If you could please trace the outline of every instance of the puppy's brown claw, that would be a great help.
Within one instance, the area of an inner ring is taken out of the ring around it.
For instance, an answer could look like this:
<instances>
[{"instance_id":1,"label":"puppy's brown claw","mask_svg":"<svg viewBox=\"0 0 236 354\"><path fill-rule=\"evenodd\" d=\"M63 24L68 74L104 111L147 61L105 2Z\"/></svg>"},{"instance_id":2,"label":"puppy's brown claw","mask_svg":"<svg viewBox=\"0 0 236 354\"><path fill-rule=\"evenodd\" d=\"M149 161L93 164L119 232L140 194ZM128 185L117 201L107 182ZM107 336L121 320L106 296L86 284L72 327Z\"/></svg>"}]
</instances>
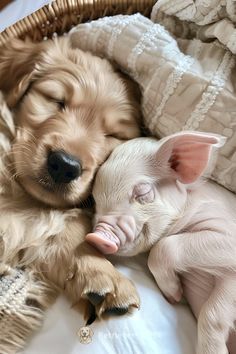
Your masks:
<instances>
[{"instance_id":1,"label":"puppy's brown claw","mask_svg":"<svg viewBox=\"0 0 236 354\"><path fill-rule=\"evenodd\" d=\"M121 308L123 307L116 307L108 309L105 312L105 314L110 315L120 316L126 314L129 310L129 308L127 307Z\"/></svg>"},{"instance_id":2,"label":"puppy's brown claw","mask_svg":"<svg viewBox=\"0 0 236 354\"><path fill-rule=\"evenodd\" d=\"M86 326L91 325L96 319L97 318L96 311L95 307L92 305L90 307L90 314L88 319L86 323Z\"/></svg>"},{"instance_id":3,"label":"puppy's brown claw","mask_svg":"<svg viewBox=\"0 0 236 354\"><path fill-rule=\"evenodd\" d=\"M140 310L140 304L139 303L135 303L131 305L130 306L139 310Z\"/></svg>"},{"instance_id":4,"label":"puppy's brown claw","mask_svg":"<svg viewBox=\"0 0 236 354\"><path fill-rule=\"evenodd\" d=\"M99 304L105 299L105 295L100 295L100 294L93 292L88 293L86 294L89 301L95 306Z\"/></svg>"}]
</instances>

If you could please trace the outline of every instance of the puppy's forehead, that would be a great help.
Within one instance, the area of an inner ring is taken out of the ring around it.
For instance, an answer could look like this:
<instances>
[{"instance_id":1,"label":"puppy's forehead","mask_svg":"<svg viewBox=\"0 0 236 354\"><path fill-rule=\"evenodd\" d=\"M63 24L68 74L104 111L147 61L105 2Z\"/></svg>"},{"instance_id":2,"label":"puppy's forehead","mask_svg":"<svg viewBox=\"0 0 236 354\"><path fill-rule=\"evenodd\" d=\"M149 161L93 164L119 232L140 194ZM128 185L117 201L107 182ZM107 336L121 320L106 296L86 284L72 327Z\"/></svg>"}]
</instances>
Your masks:
<instances>
[{"instance_id":1,"label":"puppy's forehead","mask_svg":"<svg viewBox=\"0 0 236 354\"><path fill-rule=\"evenodd\" d=\"M95 78L91 72L86 72L85 70L76 68L74 71L64 68L55 68L56 70L47 72L37 76L34 83L34 87L43 95L60 100L65 100L72 106L77 106L83 103L91 105L94 104L105 107L111 105L108 95L111 95L114 100L115 94L112 94L106 82L109 81L109 76L101 79L99 77Z\"/></svg>"},{"instance_id":2,"label":"puppy's forehead","mask_svg":"<svg viewBox=\"0 0 236 354\"><path fill-rule=\"evenodd\" d=\"M69 103L74 104L72 105L77 105L81 103L84 97L83 91L80 86L78 81L69 76L59 72L57 76L53 77L49 76L50 77L45 77L36 81L34 86L37 91L41 94L49 98L52 98L56 100L65 100Z\"/></svg>"},{"instance_id":3,"label":"puppy's forehead","mask_svg":"<svg viewBox=\"0 0 236 354\"><path fill-rule=\"evenodd\" d=\"M89 53L85 53L77 49L73 49L68 46L68 42L62 40L57 41L43 53L40 61L36 64L34 77L37 85L40 84L39 89L46 95L53 98L64 99L73 106L77 106L82 103L98 105L104 108L113 106L113 111L116 106L121 106L120 97L126 98L126 89L122 79L112 68L111 64L107 61L98 57L94 56Z\"/></svg>"}]
</instances>

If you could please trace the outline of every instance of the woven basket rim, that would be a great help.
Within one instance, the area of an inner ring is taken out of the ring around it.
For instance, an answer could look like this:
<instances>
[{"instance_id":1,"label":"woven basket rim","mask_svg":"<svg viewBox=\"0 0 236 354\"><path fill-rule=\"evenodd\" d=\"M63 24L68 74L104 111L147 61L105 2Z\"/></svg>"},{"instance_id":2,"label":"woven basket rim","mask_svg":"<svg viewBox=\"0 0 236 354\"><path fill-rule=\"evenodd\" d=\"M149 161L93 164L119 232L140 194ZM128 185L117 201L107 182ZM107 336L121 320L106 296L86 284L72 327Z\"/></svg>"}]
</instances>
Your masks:
<instances>
[{"instance_id":1,"label":"woven basket rim","mask_svg":"<svg viewBox=\"0 0 236 354\"><path fill-rule=\"evenodd\" d=\"M123 14L131 14L136 12L140 12L144 15L148 16L156 0L52 0L52 2L44 6L35 12L22 19L10 26L0 33L0 47L12 38L22 38L29 37L34 41L39 41L43 39L51 38L55 34L62 34L67 31L76 24L108 15Z\"/></svg>"}]
</instances>

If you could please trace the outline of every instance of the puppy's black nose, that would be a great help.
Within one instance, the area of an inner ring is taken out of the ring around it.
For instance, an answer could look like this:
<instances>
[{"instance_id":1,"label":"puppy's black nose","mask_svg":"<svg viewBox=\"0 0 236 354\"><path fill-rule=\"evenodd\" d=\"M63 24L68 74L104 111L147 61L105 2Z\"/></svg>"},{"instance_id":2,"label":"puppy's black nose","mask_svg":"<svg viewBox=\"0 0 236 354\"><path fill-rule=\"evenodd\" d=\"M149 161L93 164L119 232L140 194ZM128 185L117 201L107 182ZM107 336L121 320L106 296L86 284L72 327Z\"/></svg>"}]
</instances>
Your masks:
<instances>
[{"instance_id":1,"label":"puppy's black nose","mask_svg":"<svg viewBox=\"0 0 236 354\"><path fill-rule=\"evenodd\" d=\"M54 182L59 183L69 183L74 180L81 175L82 171L81 162L71 155L68 154L62 151L53 151L49 153L47 163L47 168L50 175L54 181Z\"/></svg>"}]
</instances>

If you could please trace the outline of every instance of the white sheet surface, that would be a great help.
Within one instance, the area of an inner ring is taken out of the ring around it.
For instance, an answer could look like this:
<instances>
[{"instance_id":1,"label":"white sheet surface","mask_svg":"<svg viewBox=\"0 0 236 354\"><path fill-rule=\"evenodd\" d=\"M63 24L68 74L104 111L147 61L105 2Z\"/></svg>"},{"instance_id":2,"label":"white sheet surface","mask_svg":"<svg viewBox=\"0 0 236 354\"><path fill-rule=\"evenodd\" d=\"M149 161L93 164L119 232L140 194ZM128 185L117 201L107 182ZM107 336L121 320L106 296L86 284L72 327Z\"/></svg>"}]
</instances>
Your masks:
<instances>
[{"instance_id":1,"label":"white sheet surface","mask_svg":"<svg viewBox=\"0 0 236 354\"><path fill-rule=\"evenodd\" d=\"M28 347L24 350L23 354L75 354L79 353L110 354L194 354L194 350L196 338L196 323L189 309L184 305L170 306L160 293L156 285L145 266L145 259L143 255L136 260L131 260L123 259L117 263L120 270L135 282L141 298L141 309L135 312L132 316L116 317L103 322L95 322L91 326L94 333L92 342L89 344L80 344L77 334L80 327L84 325L82 317L74 310L70 308L70 305L62 296L48 312L43 328L38 334L34 336ZM49 0L17 0L4 9L0 14L0 31L49 2Z\"/></svg>"}]
</instances>

